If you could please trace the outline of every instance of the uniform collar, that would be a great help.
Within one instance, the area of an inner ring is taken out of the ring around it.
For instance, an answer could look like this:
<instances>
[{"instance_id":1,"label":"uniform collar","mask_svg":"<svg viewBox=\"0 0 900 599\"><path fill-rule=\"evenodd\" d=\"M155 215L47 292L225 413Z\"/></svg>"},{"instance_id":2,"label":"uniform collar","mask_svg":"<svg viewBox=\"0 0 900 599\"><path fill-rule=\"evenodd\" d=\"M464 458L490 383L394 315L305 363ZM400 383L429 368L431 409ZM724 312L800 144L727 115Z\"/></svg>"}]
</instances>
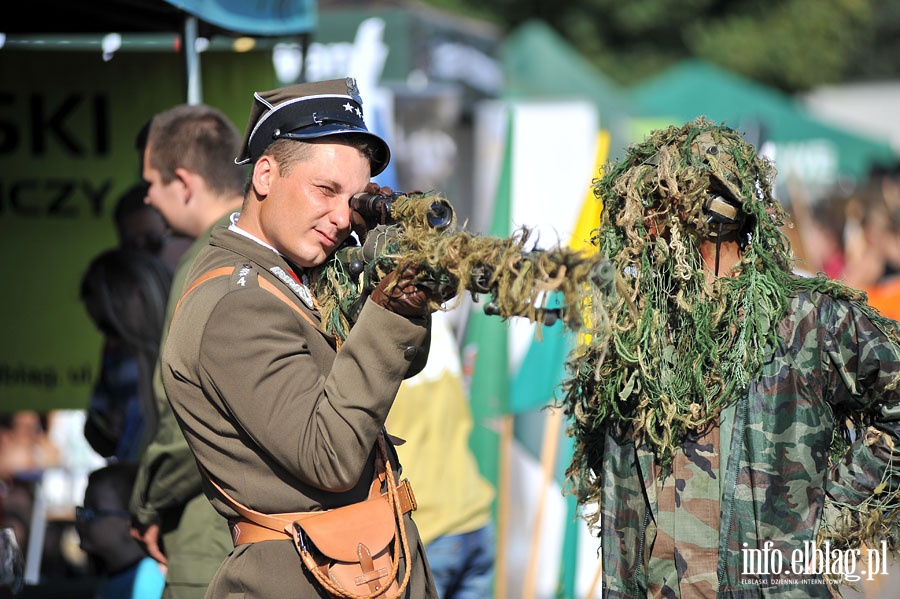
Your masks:
<instances>
[{"instance_id":1,"label":"uniform collar","mask_svg":"<svg viewBox=\"0 0 900 599\"><path fill-rule=\"evenodd\" d=\"M212 233L210 240L210 245L223 248L233 252L255 263L263 270L267 271L279 279L288 287L311 309L315 306L308 288L309 282L308 277L302 268L295 266L285 257L269 245L243 230L233 224L226 228L222 227Z\"/></svg>"}]
</instances>

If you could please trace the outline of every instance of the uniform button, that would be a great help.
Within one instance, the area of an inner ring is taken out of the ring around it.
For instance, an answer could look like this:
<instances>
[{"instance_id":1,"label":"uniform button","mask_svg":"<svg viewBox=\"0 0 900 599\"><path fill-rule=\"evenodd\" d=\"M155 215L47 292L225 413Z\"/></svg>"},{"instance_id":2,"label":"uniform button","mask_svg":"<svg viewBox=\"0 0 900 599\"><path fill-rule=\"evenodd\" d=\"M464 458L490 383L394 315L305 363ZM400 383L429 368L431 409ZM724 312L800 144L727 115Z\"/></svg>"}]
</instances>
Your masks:
<instances>
[{"instance_id":1,"label":"uniform button","mask_svg":"<svg viewBox=\"0 0 900 599\"><path fill-rule=\"evenodd\" d=\"M416 347L412 346L407 346L404 351L404 358L409 361L412 361L417 355L418 351Z\"/></svg>"}]
</instances>

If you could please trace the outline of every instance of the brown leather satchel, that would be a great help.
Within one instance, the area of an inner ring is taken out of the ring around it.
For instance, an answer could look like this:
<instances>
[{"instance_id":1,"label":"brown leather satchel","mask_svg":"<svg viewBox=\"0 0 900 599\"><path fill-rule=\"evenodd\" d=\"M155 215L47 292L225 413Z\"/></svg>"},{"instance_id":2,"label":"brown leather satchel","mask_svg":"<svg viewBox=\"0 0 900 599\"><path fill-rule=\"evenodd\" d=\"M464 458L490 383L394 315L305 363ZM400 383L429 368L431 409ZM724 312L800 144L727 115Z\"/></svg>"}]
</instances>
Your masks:
<instances>
[{"instance_id":1,"label":"brown leather satchel","mask_svg":"<svg viewBox=\"0 0 900 599\"><path fill-rule=\"evenodd\" d=\"M407 586L410 575L410 552L398 490L388 456L384 434L378 436L379 457L378 464L379 475L373 482L368 500L319 513L292 522L292 538L304 564L326 590L336 597L349 598L377 598L394 599L400 596ZM406 557L406 567L402 581L398 584L397 577L401 555ZM387 481L387 502L380 492L381 481Z\"/></svg>"},{"instance_id":2,"label":"brown leather satchel","mask_svg":"<svg viewBox=\"0 0 900 599\"><path fill-rule=\"evenodd\" d=\"M411 574L409 545L403 515L415 509L415 500L407 480L397 484L389 461L383 432L378 438L379 453L376 465L376 474L367 500L332 510L278 514L262 514L241 504L210 479L225 500L241 515L242 519L230 522L235 545L260 541L292 539L304 565L332 597L351 599L397 599L405 590ZM402 580L398 580L400 557L405 557L406 567ZM386 483L387 491L381 492L382 483Z\"/></svg>"},{"instance_id":3,"label":"brown leather satchel","mask_svg":"<svg viewBox=\"0 0 900 599\"><path fill-rule=\"evenodd\" d=\"M379 496L359 503L321 513L295 521L292 528L294 543L305 565L328 591L339 597L398 597L400 589L397 580L400 545L396 537L398 528L391 505Z\"/></svg>"}]
</instances>

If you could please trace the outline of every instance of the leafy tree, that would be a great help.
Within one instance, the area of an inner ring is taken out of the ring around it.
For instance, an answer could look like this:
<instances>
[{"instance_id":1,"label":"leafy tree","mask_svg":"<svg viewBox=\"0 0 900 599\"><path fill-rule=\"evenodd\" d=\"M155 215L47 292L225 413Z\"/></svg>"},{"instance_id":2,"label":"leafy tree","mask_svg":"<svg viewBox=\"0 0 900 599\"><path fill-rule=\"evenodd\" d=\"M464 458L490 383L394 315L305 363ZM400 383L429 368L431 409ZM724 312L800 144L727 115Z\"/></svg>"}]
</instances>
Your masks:
<instances>
[{"instance_id":1,"label":"leafy tree","mask_svg":"<svg viewBox=\"0 0 900 599\"><path fill-rule=\"evenodd\" d=\"M427 4L491 21L508 31L530 19L541 19L555 29L607 75L628 86L688 57L700 58L788 92L804 91L818 85L862 78L900 77L900 3L893 0L577 0L444 0L425 0Z\"/></svg>"},{"instance_id":2,"label":"leafy tree","mask_svg":"<svg viewBox=\"0 0 900 599\"><path fill-rule=\"evenodd\" d=\"M900 3L895 0L872 0L872 27L857 42L857 48L848 61L848 74L852 74L854 79L863 80L883 80L900 78Z\"/></svg>"}]
</instances>

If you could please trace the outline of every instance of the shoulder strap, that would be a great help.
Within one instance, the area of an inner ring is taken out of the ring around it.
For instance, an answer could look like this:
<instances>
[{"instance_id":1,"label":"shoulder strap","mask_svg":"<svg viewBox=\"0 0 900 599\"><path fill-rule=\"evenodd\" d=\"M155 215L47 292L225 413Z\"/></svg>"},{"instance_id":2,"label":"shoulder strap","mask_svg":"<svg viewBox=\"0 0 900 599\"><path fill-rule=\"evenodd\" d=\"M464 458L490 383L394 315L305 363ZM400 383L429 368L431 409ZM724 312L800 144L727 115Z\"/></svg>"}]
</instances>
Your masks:
<instances>
[{"instance_id":1,"label":"shoulder strap","mask_svg":"<svg viewBox=\"0 0 900 599\"><path fill-rule=\"evenodd\" d=\"M185 298L203 283L214 278L225 276L229 276L234 272L234 267L222 267L210 270L204 273L194 280L188 288L184 292L179 300L173 313L173 320Z\"/></svg>"},{"instance_id":2,"label":"shoulder strap","mask_svg":"<svg viewBox=\"0 0 900 599\"><path fill-rule=\"evenodd\" d=\"M310 324L319 330L321 330L319 326L314 322L312 318L292 301L285 294L266 278L260 277L258 281L260 287L266 290L289 306L306 320Z\"/></svg>"},{"instance_id":3,"label":"shoulder strap","mask_svg":"<svg viewBox=\"0 0 900 599\"><path fill-rule=\"evenodd\" d=\"M298 307L292 300L265 277L259 277L258 280L260 288L264 289L283 302L305 319L309 324L318 330L327 337L334 339L337 349L340 349L341 342L340 338L325 333L321 327L313 320L311 316ZM210 270L204 273L194 280L191 284L184 292L179 300L173 313L173 320L185 298L197 288L204 283L212 279L224 276L230 276L234 271L234 266L230 267L221 267Z\"/></svg>"}]
</instances>

